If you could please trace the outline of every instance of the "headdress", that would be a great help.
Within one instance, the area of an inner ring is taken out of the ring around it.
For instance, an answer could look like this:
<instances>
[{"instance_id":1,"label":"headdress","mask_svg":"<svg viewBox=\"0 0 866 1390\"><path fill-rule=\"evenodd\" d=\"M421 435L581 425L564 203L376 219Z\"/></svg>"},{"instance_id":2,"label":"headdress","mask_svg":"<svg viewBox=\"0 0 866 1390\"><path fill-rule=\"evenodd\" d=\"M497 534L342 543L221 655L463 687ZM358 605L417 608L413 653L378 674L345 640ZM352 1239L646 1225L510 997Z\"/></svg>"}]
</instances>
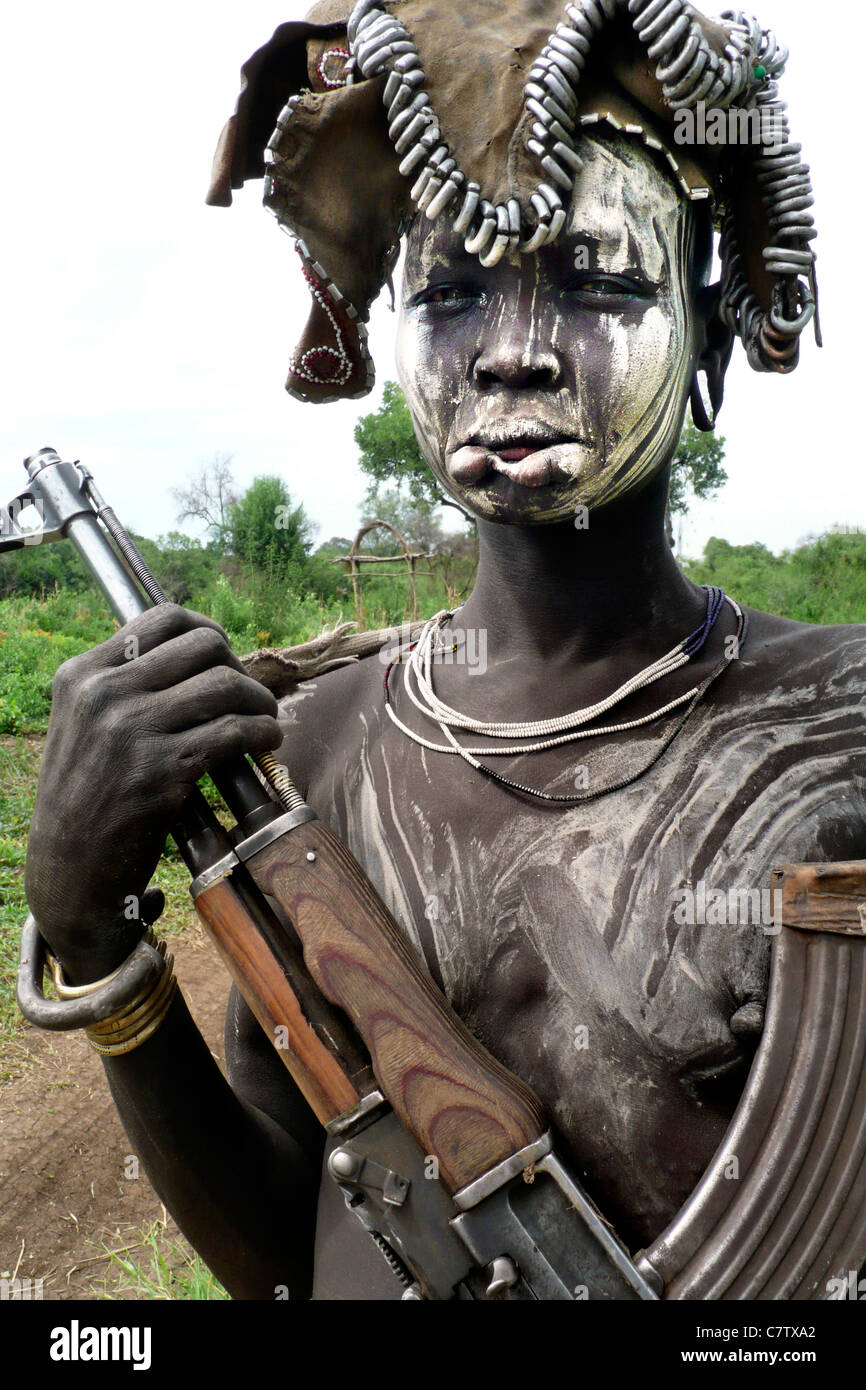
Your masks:
<instances>
[{"instance_id":1,"label":"headdress","mask_svg":"<svg viewBox=\"0 0 866 1390\"><path fill-rule=\"evenodd\" d=\"M681 0L485 0L361 0L351 11L345 0L322 0L304 21L283 24L244 66L239 103L219 142L208 201L223 206L248 177L265 174L265 204L295 237L313 299L312 313L290 364L287 390L305 401L365 395L374 382L364 323L396 260L401 233L416 211L450 220L485 267L515 248L528 254L556 240L564 224L583 131L596 126L622 130L657 153L689 200L709 200L720 236L722 317L740 339L755 370L789 372L798 364L799 336L817 311L810 172L791 136L778 82L788 56L771 32L737 10L712 21Z\"/></svg>"}]
</instances>

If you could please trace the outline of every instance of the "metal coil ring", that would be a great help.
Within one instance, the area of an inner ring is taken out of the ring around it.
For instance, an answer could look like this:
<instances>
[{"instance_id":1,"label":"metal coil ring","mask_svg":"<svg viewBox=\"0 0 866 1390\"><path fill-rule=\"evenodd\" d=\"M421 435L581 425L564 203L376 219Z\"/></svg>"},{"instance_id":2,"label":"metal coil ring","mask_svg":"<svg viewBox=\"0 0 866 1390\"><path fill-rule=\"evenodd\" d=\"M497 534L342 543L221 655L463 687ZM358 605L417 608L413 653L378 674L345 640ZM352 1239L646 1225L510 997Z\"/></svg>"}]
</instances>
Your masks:
<instances>
[{"instance_id":1,"label":"metal coil ring","mask_svg":"<svg viewBox=\"0 0 866 1390\"><path fill-rule=\"evenodd\" d=\"M785 285L780 283L774 288L769 319L770 326L777 332L786 336L799 336L814 316L816 308L815 296L809 286L798 280L795 284L801 305L801 313L793 320L785 318L781 309L781 300Z\"/></svg>"}]
</instances>

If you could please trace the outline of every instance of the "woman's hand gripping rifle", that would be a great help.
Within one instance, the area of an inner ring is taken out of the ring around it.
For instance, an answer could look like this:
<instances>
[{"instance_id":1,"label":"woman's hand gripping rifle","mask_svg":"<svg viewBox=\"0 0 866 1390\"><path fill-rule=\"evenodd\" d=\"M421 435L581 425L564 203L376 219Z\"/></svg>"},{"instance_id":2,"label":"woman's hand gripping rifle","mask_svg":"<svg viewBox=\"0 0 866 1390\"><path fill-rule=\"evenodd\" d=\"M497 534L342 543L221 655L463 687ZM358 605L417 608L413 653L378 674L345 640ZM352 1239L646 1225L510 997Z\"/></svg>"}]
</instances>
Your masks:
<instances>
[{"instance_id":1,"label":"woman's hand gripping rifle","mask_svg":"<svg viewBox=\"0 0 866 1390\"><path fill-rule=\"evenodd\" d=\"M258 773L238 754L212 770L212 778L238 824L227 833L196 789L186 796L172 832L191 874L195 907L244 998L318 1119L338 1141L329 1158L329 1172L407 1287L408 1298L656 1298L659 1290L648 1265L641 1271L552 1152L540 1104L530 1090L484 1051L432 983L352 854L313 814L272 753L255 757ZM121 624L168 600L85 469L46 449L28 459L29 486L1 513L0 551L28 543L17 523L18 510L32 503L42 516L41 540L69 537L87 563ZM82 1000L45 1001L41 987L46 947L32 916L23 932L18 994L23 1013L40 1027L80 1027ZM103 990L102 1018L108 1018L134 975L143 982L157 966L143 940Z\"/></svg>"}]
</instances>

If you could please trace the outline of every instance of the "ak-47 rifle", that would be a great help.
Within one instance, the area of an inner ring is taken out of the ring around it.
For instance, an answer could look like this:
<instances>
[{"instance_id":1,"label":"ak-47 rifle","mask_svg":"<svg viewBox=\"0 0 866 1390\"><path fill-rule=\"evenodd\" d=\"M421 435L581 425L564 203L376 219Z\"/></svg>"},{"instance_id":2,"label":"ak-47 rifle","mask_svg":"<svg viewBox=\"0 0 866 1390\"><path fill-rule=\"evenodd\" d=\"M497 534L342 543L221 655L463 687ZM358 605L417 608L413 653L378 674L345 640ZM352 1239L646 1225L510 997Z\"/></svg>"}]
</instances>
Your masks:
<instances>
[{"instance_id":1,"label":"ak-47 rifle","mask_svg":"<svg viewBox=\"0 0 866 1390\"><path fill-rule=\"evenodd\" d=\"M786 866L773 872L783 911L773 946L768 1008L761 1043L730 1127L694 1193L650 1248L631 1256L553 1152L542 1109L532 1091L491 1057L469 1033L426 974L354 857L314 814L271 754L256 760L269 791L244 758L223 765L211 775L238 824L227 834L198 790L191 794L172 833L191 872L194 903L239 989L319 1120L336 1141L328 1165L346 1200L407 1286L403 1297L441 1299L822 1299L842 1297L866 1259L866 862ZM42 516L41 541L68 536L91 569L120 623L167 598L84 468L46 449L26 460L30 483L0 514L0 553L35 541L17 525L20 510L33 504ZM45 946L32 915L23 930L18 990L21 1011L38 1026L69 1029L84 1022L80 1000L46 1001L41 992ZM162 964L142 941L116 978L86 999L87 1022L114 1014L118 999ZM730 1180L730 1155L737 1155L740 1178Z\"/></svg>"},{"instance_id":2,"label":"ak-47 rifle","mask_svg":"<svg viewBox=\"0 0 866 1390\"><path fill-rule=\"evenodd\" d=\"M329 1157L329 1172L402 1281L410 1298L657 1299L662 1283L650 1266L641 1271L582 1189L554 1156L541 1105L528 1087L492 1058L463 1025L420 964L355 858L305 803L283 768L268 754L256 759L261 778L244 758L214 769L213 780L238 824L227 834L199 791L192 792L172 833L193 878L191 890L197 911L243 996L318 1119L339 1142ZM31 504L42 517L41 542L68 536L92 572L121 624L167 598L85 468L45 448L25 461L30 483L0 514L0 552L35 542L18 524L19 511ZM80 1001L48 1002L42 993L45 947L31 915L22 934L18 995L23 1014L40 1027L79 1027ZM130 985L130 972L153 970L152 949L142 941L116 981L104 986L103 1017L113 1013L117 991Z\"/></svg>"}]
</instances>

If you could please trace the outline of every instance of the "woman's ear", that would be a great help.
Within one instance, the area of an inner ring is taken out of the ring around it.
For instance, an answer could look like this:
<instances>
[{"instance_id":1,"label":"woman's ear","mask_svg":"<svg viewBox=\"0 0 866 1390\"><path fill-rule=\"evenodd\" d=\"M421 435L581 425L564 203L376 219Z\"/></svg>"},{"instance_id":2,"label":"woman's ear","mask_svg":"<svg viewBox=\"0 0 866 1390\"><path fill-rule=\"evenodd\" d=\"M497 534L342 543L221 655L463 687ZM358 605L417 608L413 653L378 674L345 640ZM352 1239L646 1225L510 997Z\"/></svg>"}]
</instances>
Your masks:
<instances>
[{"instance_id":1,"label":"woman's ear","mask_svg":"<svg viewBox=\"0 0 866 1390\"><path fill-rule=\"evenodd\" d=\"M707 433L713 430L724 399L725 376L732 356L735 334L719 315L721 285L717 283L703 288L698 292L697 306L702 342L693 377L690 396L693 421L697 429ZM705 372L709 411L701 387L700 372Z\"/></svg>"}]
</instances>

